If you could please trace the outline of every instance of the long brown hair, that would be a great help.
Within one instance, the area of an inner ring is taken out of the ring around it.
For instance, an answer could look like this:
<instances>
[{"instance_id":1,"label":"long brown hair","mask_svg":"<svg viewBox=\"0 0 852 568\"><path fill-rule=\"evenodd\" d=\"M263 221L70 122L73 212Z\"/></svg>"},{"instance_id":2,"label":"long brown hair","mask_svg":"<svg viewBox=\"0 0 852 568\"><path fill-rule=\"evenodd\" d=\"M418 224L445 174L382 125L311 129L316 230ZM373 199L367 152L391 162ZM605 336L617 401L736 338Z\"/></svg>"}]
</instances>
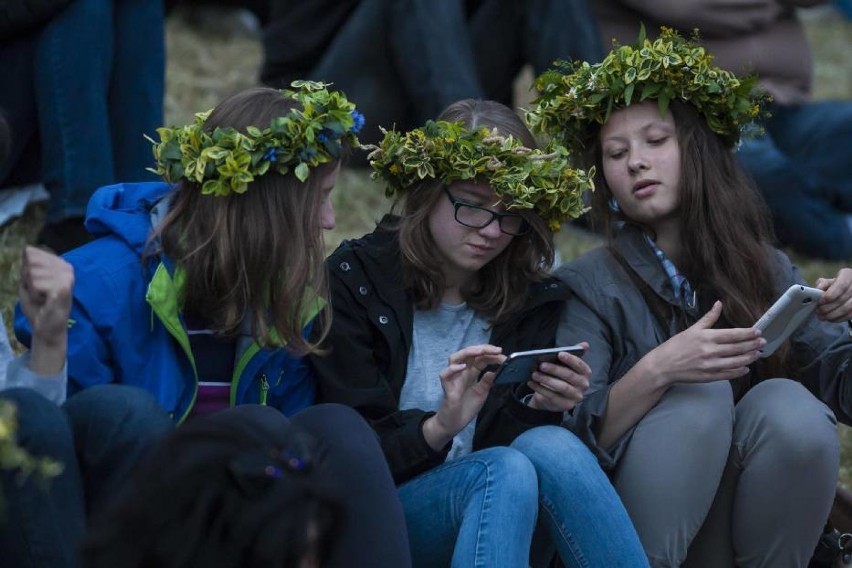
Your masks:
<instances>
[{"instance_id":1,"label":"long brown hair","mask_svg":"<svg viewBox=\"0 0 852 568\"><path fill-rule=\"evenodd\" d=\"M532 213L521 212L531 229L527 234L514 237L505 250L480 270L478 279L467 288L461 290L462 296L469 306L493 322L505 320L523 307L530 282L543 279L552 264L554 255L553 235L540 217ZM403 280L418 309L431 309L439 304L445 287L445 280L442 270L443 261L439 255L428 225L428 216L438 201L444 198L443 185L440 181L425 181L405 192L398 206L401 216L398 226L399 238L403 259ZM495 129L504 136L510 135L531 149L536 147L535 140L518 115L504 105L493 101L466 99L451 104L439 115L438 120L462 122L468 130L484 127Z\"/></svg>"},{"instance_id":2,"label":"long brown hair","mask_svg":"<svg viewBox=\"0 0 852 568\"><path fill-rule=\"evenodd\" d=\"M302 337L303 319L313 300L309 292L328 298L324 258L325 253L320 216L324 195L320 183L339 163L332 162L313 169L305 182L301 182L291 173L284 176L270 172L252 181L245 193L223 196L203 195L198 184L182 182L174 194L168 214L151 239L185 271L186 280L181 299L184 311L202 317L214 331L227 336L236 336L245 317L251 318L253 339L266 346L276 345L272 335L300 355L317 349ZM298 104L275 89L261 87L244 91L221 102L205 122L209 128L228 126L244 132L248 126L266 127L274 117L284 116ZM327 334L330 317L323 317L315 325L323 325L319 339Z\"/></svg>"},{"instance_id":3,"label":"long brown hair","mask_svg":"<svg viewBox=\"0 0 852 568\"><path fill-rule=\"evenodd\" d=\"M751 327L775 299L777 286L774 275L776 266L772 257L770 245L774 239L768 210L762 197L752 181L737 163L733 153L690 105L675 100L671 105L681 152L680 211L681 226L690 228L681 232L683 255L678 266L696 290L723 301L723 319L732 327ZM593 223L612 237L611 228L616 221L634 222L609 206L612 195L603 175L600 129L596 128L595 139L588 139L586 162L597 166L596 190L592 197ZM758 366L759 377L786 376L793 370L789 346L785 346Z\"/></svg>"}]
</instances>

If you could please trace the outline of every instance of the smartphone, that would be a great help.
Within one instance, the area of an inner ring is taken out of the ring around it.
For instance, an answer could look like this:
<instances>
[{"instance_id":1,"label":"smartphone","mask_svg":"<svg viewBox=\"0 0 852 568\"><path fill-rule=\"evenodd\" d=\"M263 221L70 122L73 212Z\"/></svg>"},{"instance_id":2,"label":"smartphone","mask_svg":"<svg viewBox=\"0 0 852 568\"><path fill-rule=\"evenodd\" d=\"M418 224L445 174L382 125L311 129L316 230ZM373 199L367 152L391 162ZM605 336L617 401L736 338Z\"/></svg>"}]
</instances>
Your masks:
<instances>
[{"instance_id":1,"label":"smartphone","mask_svg":"<svg viewBox=\"0 0 852 568\"><path fill-rule=\"evenodd\" d=\"M530 380L531 375L541 362L557 362L557 354L561 352L568 352L580 358L585 351L581 345L566 346L527 351L514 352L497 368L494 384L502 384L521 383Z\"/></svg>"},{"instance_id":2,"label":"smartphone","mask_svg":"<svg viewBox=\"0 0 852 568\"><path fill-rule=\"evenodd\" d=\"M790 287L764 314L753 326L760 329L763 337L767 343L761 351L761 358L768 357L814 312L818 305L818 300L822 297L823 291L816 288L795 284Z\"/></svg>"}]
</instances>

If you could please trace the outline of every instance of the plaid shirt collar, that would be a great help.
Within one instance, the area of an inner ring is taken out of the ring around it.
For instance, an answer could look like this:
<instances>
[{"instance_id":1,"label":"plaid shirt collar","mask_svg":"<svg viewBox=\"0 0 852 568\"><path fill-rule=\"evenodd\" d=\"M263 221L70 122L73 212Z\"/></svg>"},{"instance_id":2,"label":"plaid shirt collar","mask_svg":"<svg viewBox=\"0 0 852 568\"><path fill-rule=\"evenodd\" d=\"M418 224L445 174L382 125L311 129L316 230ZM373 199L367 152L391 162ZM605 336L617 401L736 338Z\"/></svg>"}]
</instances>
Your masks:
<instances>
[{"instance_id":1,"label":"plaid shirt collar","mask_svg":"<svg viewBox=\"0 0 852 568\"><path fill-rule=\"evenodd\" d=\"M656 244L650 236L646 234L644 236L646 241L654 252L654 253L668 277L674 293L674 297L678 299L682 305L691 308L695 308L696 299L691 285L686 277L680 272L674 264Z\"/></svg>"}]
</instances>

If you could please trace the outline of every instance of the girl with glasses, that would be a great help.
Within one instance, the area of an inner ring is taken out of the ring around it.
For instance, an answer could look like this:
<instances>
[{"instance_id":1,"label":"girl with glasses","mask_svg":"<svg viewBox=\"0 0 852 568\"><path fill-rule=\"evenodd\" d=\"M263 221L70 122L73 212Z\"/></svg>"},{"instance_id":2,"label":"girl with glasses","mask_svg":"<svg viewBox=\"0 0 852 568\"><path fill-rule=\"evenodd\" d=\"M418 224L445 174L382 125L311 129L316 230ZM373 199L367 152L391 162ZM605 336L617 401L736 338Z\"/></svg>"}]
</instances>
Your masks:
<instances>
[{"instance_id":1,"label":"girl with glasses","mask_svg":"<svg viewBox=\"0 0 852 568\"><path fill-rule=\"evenodd\" d=\"M589 369L581 358L565 353L554 363L541 363L522 384L496 384L489 366L501 363L510 352L553 346L558 314L566 298L564 285L546 275L554 256L553 229L582 210L581 194L591 186L587 174L569 167L564 148L556 146L540 151L520 118L503 104L465 99L449 106L436 120L407 133L388 132L370 156L374 177L386 183L388 193L399 197L395 214L382 219L375 231L358 240L345 242L328 260L334 324L322 346L328 355L311 357L319 379L319 399L352 405L371 423L377 433L402 497L414 566L528 566L535 527L540 526L532 559L534 566L549 561L554 545L566 566L643 566L647 564L633 529L613 489L589 452L560 422L580 399L589 382Z\"/></svg>"}]
</instances>

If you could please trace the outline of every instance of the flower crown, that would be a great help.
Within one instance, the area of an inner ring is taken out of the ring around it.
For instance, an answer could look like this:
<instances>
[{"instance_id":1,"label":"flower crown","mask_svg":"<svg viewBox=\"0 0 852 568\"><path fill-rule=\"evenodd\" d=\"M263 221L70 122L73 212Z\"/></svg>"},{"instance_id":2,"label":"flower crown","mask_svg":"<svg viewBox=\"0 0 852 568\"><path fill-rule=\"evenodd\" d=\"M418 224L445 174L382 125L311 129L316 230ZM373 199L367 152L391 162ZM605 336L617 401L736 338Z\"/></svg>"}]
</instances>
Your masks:
<instances>
[{"instance_id":1,"label":"flower crown","mask_svg":"<svg viewBox=\"0 0 852 568\"><path fill-rule=\"evenodd\" d=\"M328 84L306 81L294 81L291 85L295 90L281 90L284 96L298 101L299 105L284 116L273 118L265 130L250 125L244 133L230 127L217 127L211 131L205 128L205 123L212 110L195 114L194 123L178 128L157 128L160 142L150 139L157 167L148 169L172 184L183 179L201 185L201 193L225 196L233 192L239 194L246 191L248 183L270 171L284 175L291 171L302 183L308 178L311 168L338 158L344 142L358 148L357 134L364 125L364 117L340 91L327 91Z\"/></svg>"},{"instance_id":2,"label":"flower crown","mask_svg":"<svg viewBox=\"0 0 852 568\"><path fill-rule=\"evenodd\" d=\"M548 70L536 79L535 86L541 94L526 115L532 131L549 133L570 148L580 150L584 136L593 121L604 125L613 110L650 99L657 101L661 114L665 113L672 99L690 103L704 118L710 128L732 147L737 143L744 128L763 114L762 106L769 98L755 91L756 75L741 78L712 64L713 58L698 43L697 29L691 42L670 28L662 27L659 37L652 41L646 38L643 26L636 44L623 46L613 42L613 48L600 63L558 61L556 69Z\"/></svg>"},{"instance_id":3,"label":"flower crown","mask_svg":"<svg viewBox=\"0 0 852 568\"><path fill-rule=\"evenodd\" d=\"M386 195L402 194L419 181L429 178L437 179L446 184L459 180L481 179L487 181L507 208L531 210L547 221L551 230L558 231L562 220L579 217L586 210L582 197L586 190L593 190L593 173L571 168L567 149L553 142L546 150L530 149L511 136L502 136L486 128L467 130L461 122L429 121L424 126L403 134L382 129L384 137L378 146L364 146L371 151L369 158L373 170L372 179L381 179L387 184Z\"/></svg>"}]
</instances>

